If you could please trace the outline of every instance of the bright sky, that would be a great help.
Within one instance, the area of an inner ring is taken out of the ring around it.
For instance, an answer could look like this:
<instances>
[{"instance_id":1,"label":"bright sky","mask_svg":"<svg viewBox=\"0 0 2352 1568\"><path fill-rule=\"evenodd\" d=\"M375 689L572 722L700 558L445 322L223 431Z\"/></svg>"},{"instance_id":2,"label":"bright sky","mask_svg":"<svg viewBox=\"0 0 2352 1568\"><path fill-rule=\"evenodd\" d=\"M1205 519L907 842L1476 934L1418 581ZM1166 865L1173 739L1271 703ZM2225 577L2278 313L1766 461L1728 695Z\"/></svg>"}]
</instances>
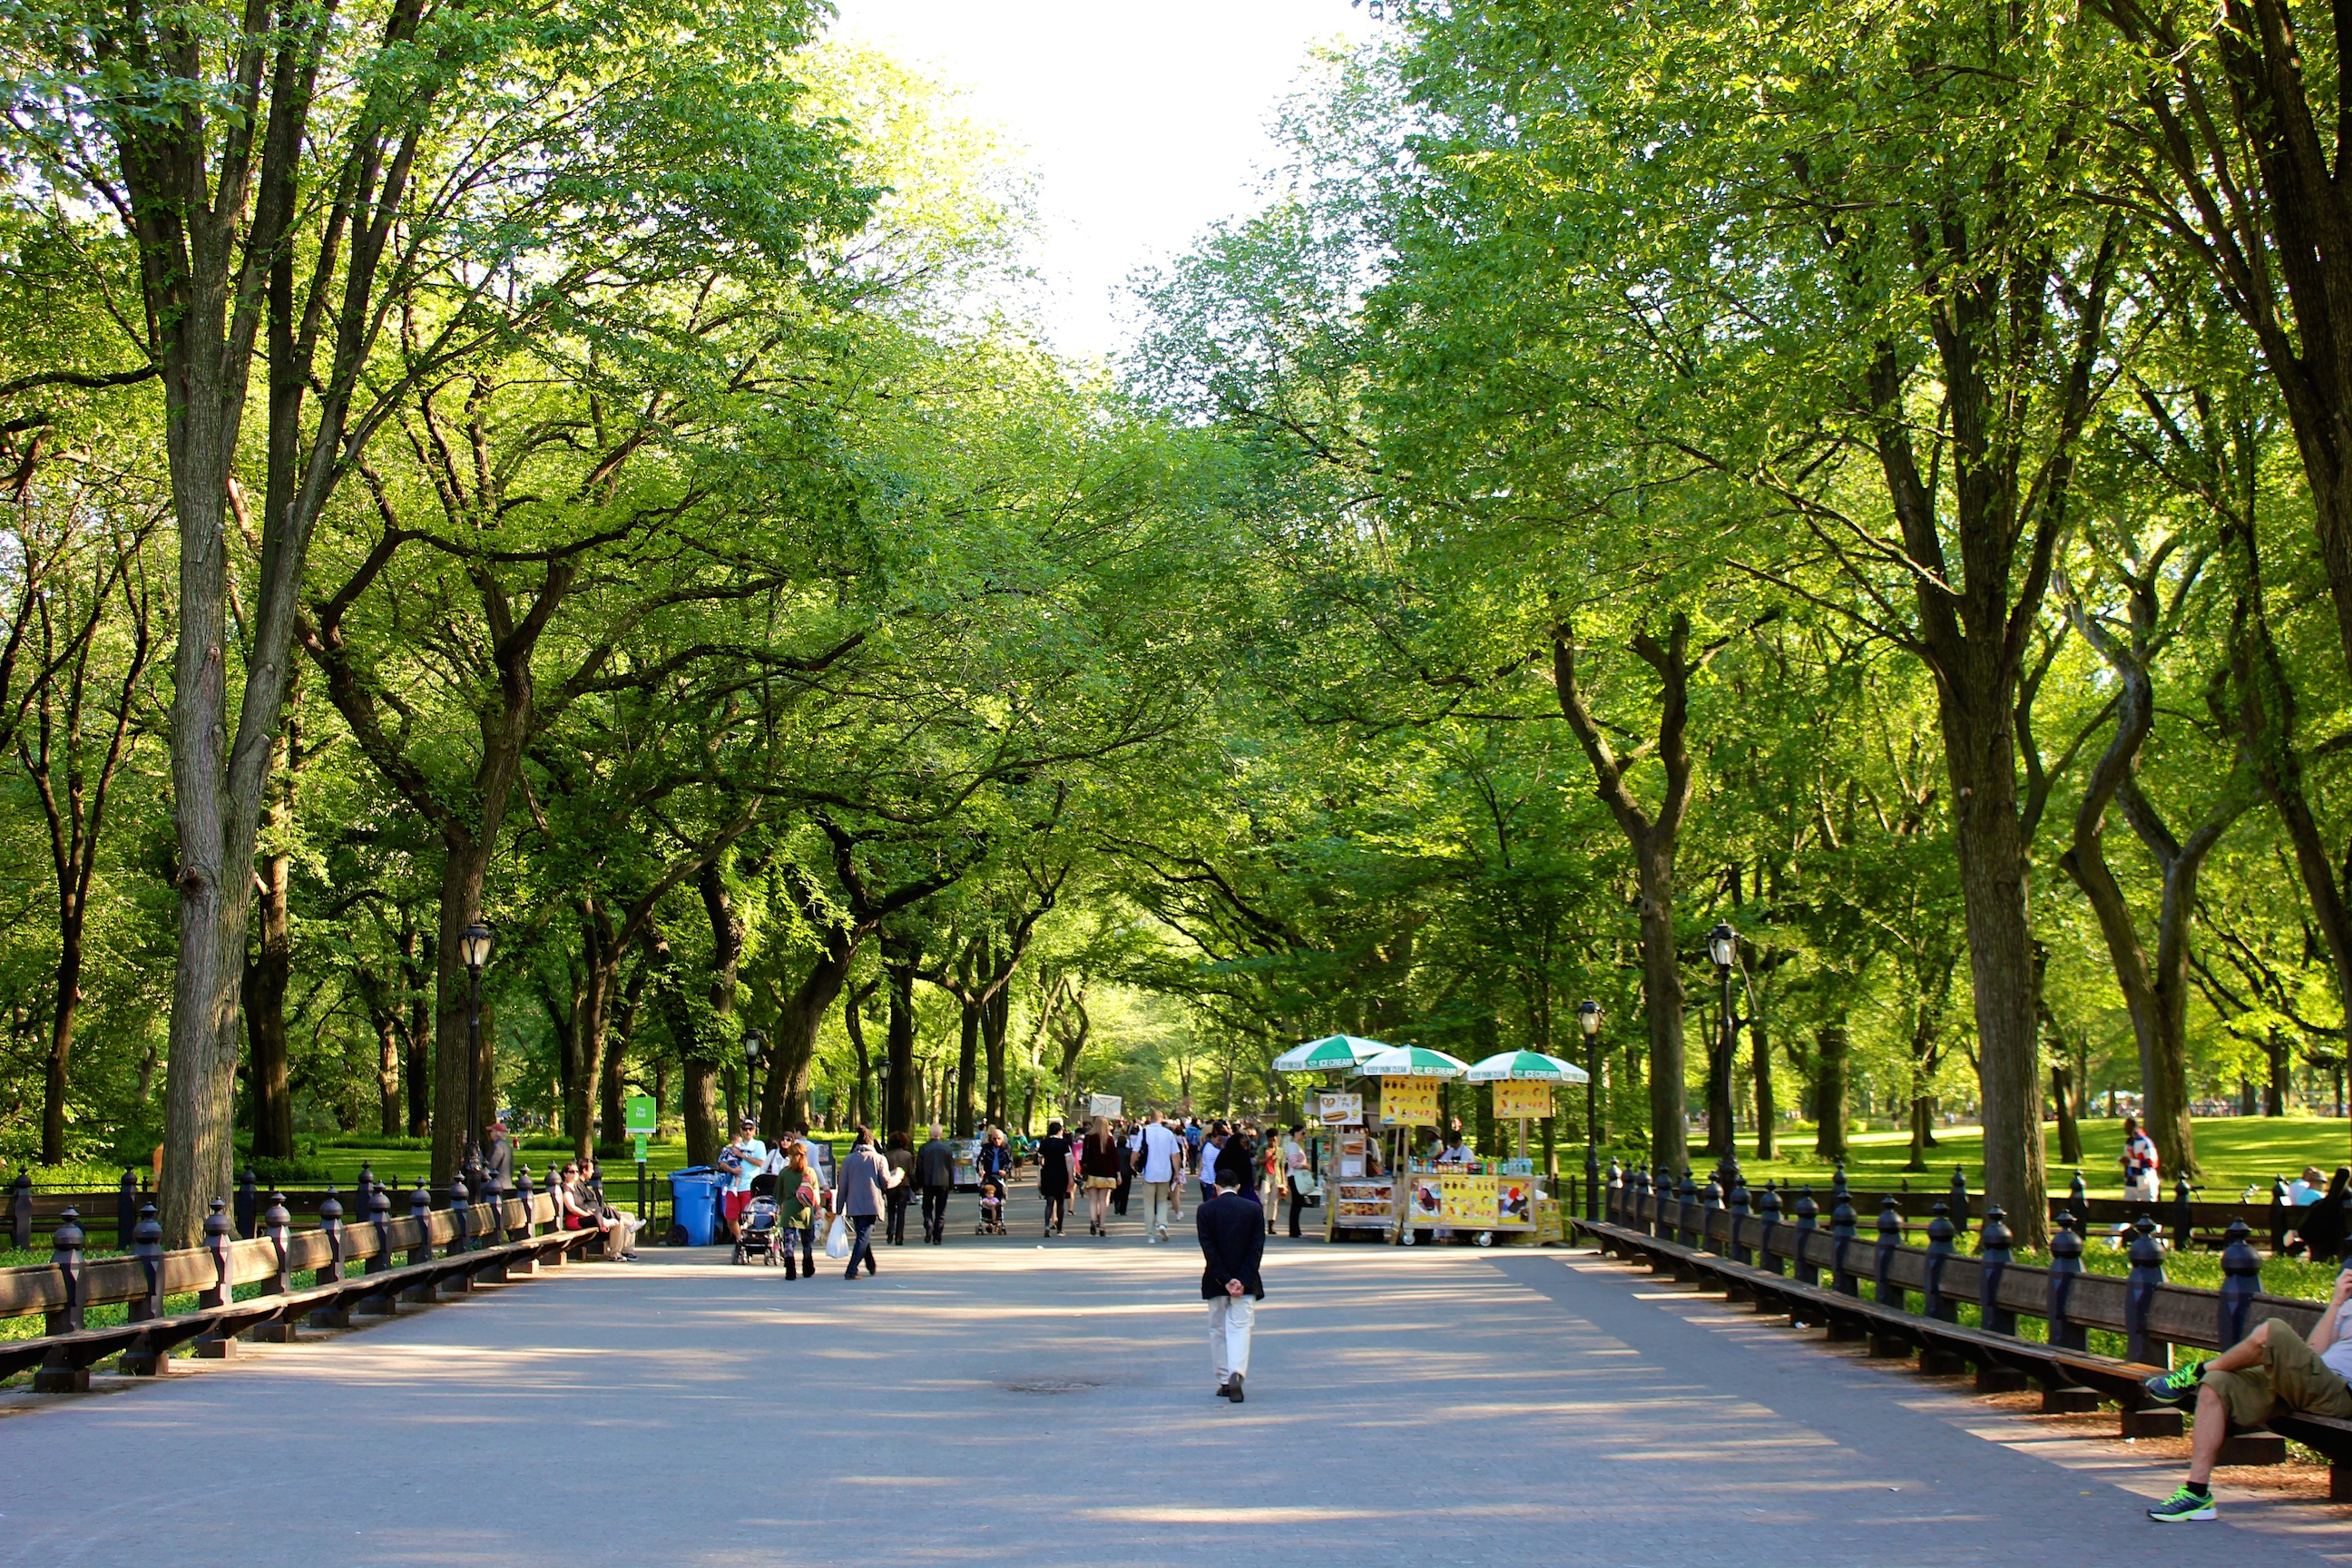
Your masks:
<instances>
[{"instance_id":1,"label":"bright sky","mask_svg":"<svg viewBox=\"0 0 2352 1568\"><path fill-rule=\"evenodd\" d=\"M1346 0L840 0L837 29L970 90L969 110L1027 149L1038 181L1044 230L1035 261L1050 288L1044 327L1053 345L1069 355L1107 354L1122 347L1128 330L1120 300L1129 273L1182 252L1208 223L1257 205L1258 172L1280 161L1268 128L1275 109L1293 88L1313 45L1370 37L1378 25Z\"/></svg>"}]
</instances>

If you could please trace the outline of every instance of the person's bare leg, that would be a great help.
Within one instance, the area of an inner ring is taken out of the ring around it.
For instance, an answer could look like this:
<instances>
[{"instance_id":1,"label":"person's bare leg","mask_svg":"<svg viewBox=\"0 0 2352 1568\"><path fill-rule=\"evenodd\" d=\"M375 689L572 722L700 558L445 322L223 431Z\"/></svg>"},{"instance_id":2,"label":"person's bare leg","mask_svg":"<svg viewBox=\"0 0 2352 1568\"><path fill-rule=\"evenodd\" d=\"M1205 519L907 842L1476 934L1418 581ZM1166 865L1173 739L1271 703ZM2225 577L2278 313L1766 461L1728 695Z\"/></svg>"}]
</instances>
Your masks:
<instances>
[{"instance_id":1,"label":"person's bare leg","mask_svg":"<svg viewBox=\"0 0 2352 1568\"><path fill-rule=\"evenodd\" d=\"M2220 1391L2209 1384L2200 1386L2192 1439L2192 1458L2188 1479L2194 1486L2206 1486L2228 1432L2228 1413ZM2270 1336L2272 1320L2264 1320L2243 1340L2206 1362L2207 1371L2237 1371L2260 1363Z\"/></svg>"}]
</instances>

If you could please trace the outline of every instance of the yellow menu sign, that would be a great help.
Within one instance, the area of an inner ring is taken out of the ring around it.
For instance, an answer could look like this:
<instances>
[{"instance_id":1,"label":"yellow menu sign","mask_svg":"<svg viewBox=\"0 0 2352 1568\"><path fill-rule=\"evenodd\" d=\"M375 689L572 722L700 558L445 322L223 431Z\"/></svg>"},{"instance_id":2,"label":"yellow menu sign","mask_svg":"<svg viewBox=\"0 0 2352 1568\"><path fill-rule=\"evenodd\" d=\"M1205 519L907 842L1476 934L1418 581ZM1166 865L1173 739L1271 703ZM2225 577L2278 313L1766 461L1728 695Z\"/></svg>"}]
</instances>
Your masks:
<instances>
[{"instance_id":1,"label":"yellow menu sign","mask_svg":"<svg viewBox=\"0 0 2352 1568\"><path fill-rule=\"evenodd\" d=\"M1404 1077L1381 1077L1379 1115L1381 1125L1434 1125L1438 1119L1438 1079Z\"/></svg>"},{"instance_id":2,"label":"yellow menu sign","mask_svg":"<svg viewBox=\"0 0 2352 1568\"><path fill-rule=\"evenodd\" d=\"M1547 1119L1554 1114L1552 1085L1545 1081L1517 1080L1498 1080L1492 1084L1495 1118L1499 1121L1516 1120L1520 1118Z\"/></svg>"}]
</instances>

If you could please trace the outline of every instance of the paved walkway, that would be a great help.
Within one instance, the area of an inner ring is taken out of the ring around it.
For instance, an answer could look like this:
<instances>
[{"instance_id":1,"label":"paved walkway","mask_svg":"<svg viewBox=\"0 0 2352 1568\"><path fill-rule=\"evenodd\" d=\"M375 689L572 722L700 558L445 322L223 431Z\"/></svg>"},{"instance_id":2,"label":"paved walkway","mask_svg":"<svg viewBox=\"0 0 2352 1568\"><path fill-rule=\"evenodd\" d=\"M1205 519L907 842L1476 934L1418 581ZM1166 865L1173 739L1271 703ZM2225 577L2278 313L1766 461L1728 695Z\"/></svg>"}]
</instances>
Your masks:
<instances>
[{"instance_id":1,"label":"paved walkway","mask_svg":"<svg viewBox=\"0 0 2352 1568\"><path fill-rule=\"evenodd\" d=\"M175 1380L38 1405L0 1420L0 1562L28 1564L287 1565L877 1564L1170 1565L1231 1560L1385 1563L1928 1564L2107 1560L2215 1565L2352 1562L2352 1520L2339 1508L2226 1500L2224 1523L2158 1531L2138 1510L2172 1480L2113 1443L2071 1445L1903 1374L1801 1347L1790 1335L1582 1253L1276 1245L1247 1405L1212 1399L1195 1249L1113 1239L977 1238L961 1198L944 1248L887 1249L873 1281L729 1267L722 1250L577 1269L310 1346L271 1348Z\"/></svg>"}]
</instances>

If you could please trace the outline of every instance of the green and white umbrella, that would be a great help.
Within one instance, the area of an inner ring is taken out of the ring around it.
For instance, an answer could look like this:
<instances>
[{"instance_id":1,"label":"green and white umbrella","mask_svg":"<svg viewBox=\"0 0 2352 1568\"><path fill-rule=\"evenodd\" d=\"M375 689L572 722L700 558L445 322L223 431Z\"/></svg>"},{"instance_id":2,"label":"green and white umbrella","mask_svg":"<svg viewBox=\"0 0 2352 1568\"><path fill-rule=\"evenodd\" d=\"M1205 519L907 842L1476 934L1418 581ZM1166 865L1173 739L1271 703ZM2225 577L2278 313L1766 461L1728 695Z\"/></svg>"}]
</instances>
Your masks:
<instances>
[{"instance_id":1,"label":"green and white umbrella","mask_svg":"<svg viewBox=\"0 0 2352 1568\"><path fill-rule=\"evenodd\" d=\"M1527 1050L1513 1050L1484 1058L1467 1068L1465 1078L1472 1082L1515 1080L1578 1084L1589 1082L1588 1072L1571 1063L1548 1054Z\"/></svg>"},{"instance_id":2,"label":"green and white umbrella","mask_svg":"<svg viewBox=\"0 0 2352 1568\"><path fill-rule=\"evenodd\" d=\"M1287 1073L1353 1068L1360 1062L1395 1048L1382 1042L1342 1034L1306 1042L1279 1055L1272 1064L1275 1070Z\"/></svg>"},{"instance_id":3,"label":"green and white umbrella","mask_svg":"<svg viewBox=\"0 0 2352 1568\"><path fill-rule=\"evenodd\" d=\"M1444 1052L1420 1047L1393 1047L1360 1063L1355 1075L1360 1078L1394 1077L1452 1079L1462 1077L1468 1069L1466 1064Z\"/></svg>"}]
</instances>

